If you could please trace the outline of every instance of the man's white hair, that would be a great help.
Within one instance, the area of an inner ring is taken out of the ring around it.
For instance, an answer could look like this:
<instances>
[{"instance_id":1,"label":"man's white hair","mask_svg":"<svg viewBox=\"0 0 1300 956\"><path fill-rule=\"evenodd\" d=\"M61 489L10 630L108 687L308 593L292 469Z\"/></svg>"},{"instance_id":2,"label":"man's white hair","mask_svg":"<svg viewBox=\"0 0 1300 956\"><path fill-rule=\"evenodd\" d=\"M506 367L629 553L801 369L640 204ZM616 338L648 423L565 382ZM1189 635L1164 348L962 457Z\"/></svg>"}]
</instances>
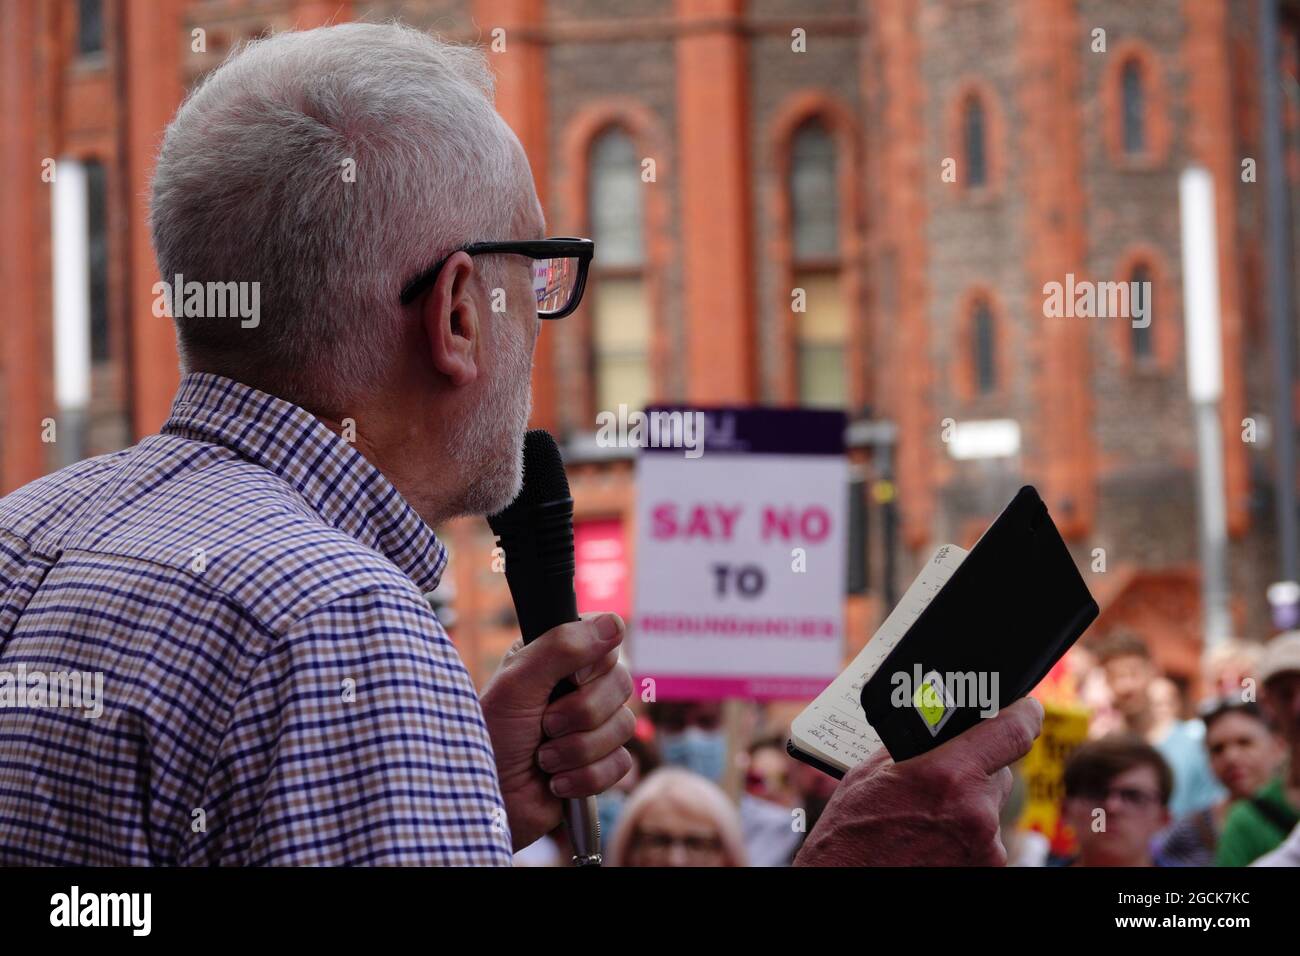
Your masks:
<instances>
[{"instance_id":1,"label":"man's white hair","mask_svg":"<svg viewBox=\"0 0 1300 956\"><path fill-rule=\"evenodd\" d=\"M150 221L163 281L259 282L260 314L257 327L243 328L240 317L176 317L183 367L224 373L322 412L342 412L350 398L382 380L407 334L398 295L405 281L467 241L503 239L517 216L528 171L516 140L493 106L494 77L480 49L448 43L405 26L354 23L274 36L242 46L190 94L166 131L153 180ZM490 260L476 259L476 269L499 275Z\"/></svg>"}]
</instances>

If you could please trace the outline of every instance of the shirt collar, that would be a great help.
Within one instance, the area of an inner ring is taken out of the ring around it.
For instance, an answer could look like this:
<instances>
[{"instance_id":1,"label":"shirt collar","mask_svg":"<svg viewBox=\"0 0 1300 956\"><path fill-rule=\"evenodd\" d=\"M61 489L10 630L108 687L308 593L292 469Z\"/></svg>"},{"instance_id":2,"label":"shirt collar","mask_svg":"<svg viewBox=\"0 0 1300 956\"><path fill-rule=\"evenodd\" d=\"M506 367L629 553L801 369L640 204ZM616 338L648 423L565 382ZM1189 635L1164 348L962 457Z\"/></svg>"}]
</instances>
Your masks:
<instances>
[{"instance_id":1,"label":"shirt collar","mask_svg":"<svg viewBox=\"0 0 1300 956\"><path fill-rule=\"evenodd\" d=\"M386 556L425 593L437 587L447 560L445 547L381 472L346 441L301 407L220 375L193 372L183 378L162 433L206 441L227 447L284 479L327 523Z\"/></svg>"}]
</instances>

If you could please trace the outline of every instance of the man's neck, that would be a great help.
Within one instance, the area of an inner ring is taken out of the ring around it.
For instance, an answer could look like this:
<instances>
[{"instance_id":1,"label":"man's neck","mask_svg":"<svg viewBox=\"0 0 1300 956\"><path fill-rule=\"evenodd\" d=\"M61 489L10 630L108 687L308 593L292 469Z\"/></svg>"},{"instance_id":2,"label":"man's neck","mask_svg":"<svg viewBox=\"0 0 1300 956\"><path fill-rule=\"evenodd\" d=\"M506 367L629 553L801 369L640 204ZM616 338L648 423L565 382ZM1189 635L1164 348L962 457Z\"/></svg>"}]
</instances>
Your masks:
<instances>
[{"instance_id":1,"label":"man's neck","mask_svg":"<svg viewBox=\"0 0 1300 956\"><path fill-rule=\"evenodd\" d=\"M383 475L427 525L436 526L450 516L450 504L439 492L439 487L455 487L454 462L446 462L436 470L440 480L435 484L428 477L436 471L418 465L418 456L424 456L430 447L437 447L441 444L430 437L417 442L405 440L399 435L386 435L367 424L374 419L364 418L360 414L346 429L342 423L323 416L317 416L319 421L352 445L354 449ZM396 449L391 453L380 449Z\"/></svg>"}]
</instances>

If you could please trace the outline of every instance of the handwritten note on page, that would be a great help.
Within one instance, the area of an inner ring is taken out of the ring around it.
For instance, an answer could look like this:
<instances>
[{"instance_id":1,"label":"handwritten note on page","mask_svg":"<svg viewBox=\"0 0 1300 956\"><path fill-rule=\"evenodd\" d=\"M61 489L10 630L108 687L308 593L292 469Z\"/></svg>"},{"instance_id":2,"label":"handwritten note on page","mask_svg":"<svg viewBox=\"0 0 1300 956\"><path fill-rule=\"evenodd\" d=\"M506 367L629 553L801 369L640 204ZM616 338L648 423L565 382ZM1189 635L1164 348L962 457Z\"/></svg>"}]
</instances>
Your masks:
<instances>
[{"instance_id":1,"label":"handwritten note on page","mask_svg":"<svg viewBox=\"0 0 1300 956\"><path fill-rule=\"evenodd\" d=\"M860 701L861 690L969 552L955 545L944 545L938 548L909 587L900 601L850 665L797 716L792 724L791 739L795 747L845 772L884 747L883 743L865 718Z\"/></svg>"}]
</instances>

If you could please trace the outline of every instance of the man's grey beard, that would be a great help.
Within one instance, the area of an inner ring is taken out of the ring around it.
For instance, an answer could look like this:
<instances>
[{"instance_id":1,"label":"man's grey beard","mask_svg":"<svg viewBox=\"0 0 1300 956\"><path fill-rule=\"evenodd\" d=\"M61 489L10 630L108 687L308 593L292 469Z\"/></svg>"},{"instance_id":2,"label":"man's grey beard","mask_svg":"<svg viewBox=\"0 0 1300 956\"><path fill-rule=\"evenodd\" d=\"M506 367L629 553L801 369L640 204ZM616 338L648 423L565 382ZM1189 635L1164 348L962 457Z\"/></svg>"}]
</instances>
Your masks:
<instances>
[{"instance_id":1,"label":"man's grey beard","mask_svg":"<svg viewBox=\"0 0 1300 956\"><path fill-rule=\"evenodd\" d=\"M473 413L455 422L448 448L448 456L468 477L468 482L453 507L453 515L488 515L500 511L517 496L522 485L523 440L531 410L531 343L509 326L508 316L495 314L493 345L495 356L494 377L500 381L496 391L489 393Z\"/></svg>"}]
</instances>

